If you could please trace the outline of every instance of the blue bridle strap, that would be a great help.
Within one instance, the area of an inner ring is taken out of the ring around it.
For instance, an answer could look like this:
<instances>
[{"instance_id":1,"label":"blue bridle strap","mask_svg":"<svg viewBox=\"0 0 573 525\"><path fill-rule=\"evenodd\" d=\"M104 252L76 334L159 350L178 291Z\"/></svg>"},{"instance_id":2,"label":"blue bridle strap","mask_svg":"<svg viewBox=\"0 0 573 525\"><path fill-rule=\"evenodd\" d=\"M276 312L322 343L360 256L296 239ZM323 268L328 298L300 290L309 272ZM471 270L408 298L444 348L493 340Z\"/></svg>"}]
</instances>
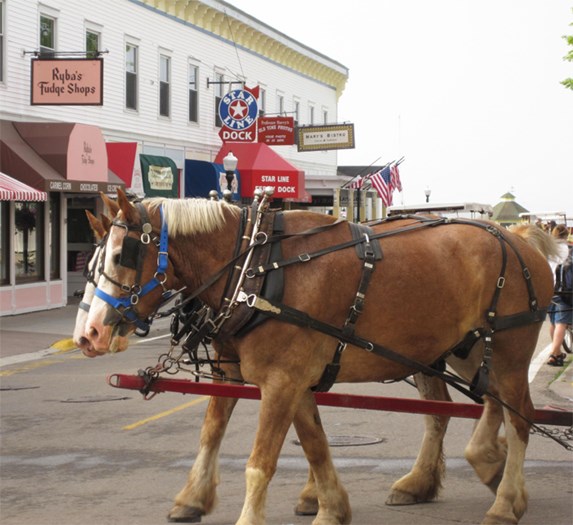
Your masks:
<instances>
[{"instance_id":1,"label":"blue bridle strap","mask_svg":"<svg viewBox=\"0 0 573 525\"><path fill-rule=\"evenodd\" d=\"M147 283L142 286L134 285L130 289L132 293L128 296L116 297L109 294L97 286L94 295L100 298L121 314L123 318L127 319L130 323L134 323L140 330L146 330L150 327L148 322L139 318L133 308L138 302L140 298L151 292L158 286L164 287L168 265L168 230L167 223L164 218L163 207L160 207L161 225L159 240L157 262L157 269L154 275ZM168 299L171 294L164 293L164 300Z\"/></svg>"}]
</instances>

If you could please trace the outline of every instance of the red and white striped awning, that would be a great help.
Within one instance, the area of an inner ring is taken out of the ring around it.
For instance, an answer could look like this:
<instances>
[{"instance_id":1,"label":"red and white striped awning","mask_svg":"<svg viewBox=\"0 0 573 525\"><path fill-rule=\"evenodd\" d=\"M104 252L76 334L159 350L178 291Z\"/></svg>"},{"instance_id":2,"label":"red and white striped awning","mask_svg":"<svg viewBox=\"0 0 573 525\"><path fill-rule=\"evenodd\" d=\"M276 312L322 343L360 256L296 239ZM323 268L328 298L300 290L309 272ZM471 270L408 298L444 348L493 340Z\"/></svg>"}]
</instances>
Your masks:
<instances>
[{"instance_id":1,"label":"red and white striped awning","mask_svg":"<svg viewBox=\"0 0 573 525\"><path fill-rule=\"evenodd\" d=\"M47 193L42 191L37 190L5 174L0 171L0 200L29 201L47 201Z\"/></svg>"}]
</instances>

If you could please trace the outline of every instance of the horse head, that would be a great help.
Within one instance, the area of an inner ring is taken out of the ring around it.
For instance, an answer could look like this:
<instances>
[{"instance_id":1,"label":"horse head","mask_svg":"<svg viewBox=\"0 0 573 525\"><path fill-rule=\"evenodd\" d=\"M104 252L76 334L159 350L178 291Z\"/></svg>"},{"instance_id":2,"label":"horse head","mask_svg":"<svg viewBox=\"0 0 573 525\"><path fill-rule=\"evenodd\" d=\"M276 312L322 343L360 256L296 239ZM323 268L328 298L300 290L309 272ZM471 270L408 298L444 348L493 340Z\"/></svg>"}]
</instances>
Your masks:
<instances>
[{"instance_id":1,"label":"horse head","mask_svg":"<svg viewBox=\"0 0 573 525\"><path fill-rule=\"evenodd\" d=\"M136 205L131 203L120 189L118 195L118 211L109 228L109 232L98 257L100 270L93 293L92 300L82 334L74 340L87 356L92 356L125 350L128 345L128 336L138 328L143 329L149 326L147 319L154 313L176 280L168 274L171 270L167 254L167 232L166 225L156 207L147 208L141 202ZM94 228L93 218L90 222Z\"/></svg>"}]
</instances>

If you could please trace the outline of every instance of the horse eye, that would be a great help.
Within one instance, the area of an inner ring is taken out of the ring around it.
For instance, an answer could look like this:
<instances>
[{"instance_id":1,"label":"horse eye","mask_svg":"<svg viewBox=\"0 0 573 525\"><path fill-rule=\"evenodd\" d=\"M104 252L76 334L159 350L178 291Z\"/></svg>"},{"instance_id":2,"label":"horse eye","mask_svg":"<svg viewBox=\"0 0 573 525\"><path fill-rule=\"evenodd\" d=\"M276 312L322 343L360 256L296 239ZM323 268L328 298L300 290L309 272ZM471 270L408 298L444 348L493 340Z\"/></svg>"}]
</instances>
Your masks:
<instances>
[{"instance_id":1,"label":"horse eye","mask_svg":"<svg viewBox=\"0 0 573 525\"><path fill-rule=\"evenodd\" d=\"M113 263L115 266L119 266L120 264L120 254L118 253L119 254L115 254L112 259L113 259Z\"/></svg>"}]
</instances>

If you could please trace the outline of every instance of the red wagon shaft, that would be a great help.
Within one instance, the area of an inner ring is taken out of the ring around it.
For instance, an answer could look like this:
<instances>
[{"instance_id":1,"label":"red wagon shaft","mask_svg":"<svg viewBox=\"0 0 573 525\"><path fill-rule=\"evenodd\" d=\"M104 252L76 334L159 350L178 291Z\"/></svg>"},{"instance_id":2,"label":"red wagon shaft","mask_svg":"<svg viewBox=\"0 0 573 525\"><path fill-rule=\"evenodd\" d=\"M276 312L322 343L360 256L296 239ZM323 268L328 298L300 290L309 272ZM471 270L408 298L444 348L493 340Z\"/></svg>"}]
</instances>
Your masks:
<instances>
[{"instance_id":1,"label":"red wagon shaft","mask_svg":"<svg viewBox=\"0 0 573 525\"><path fill-rule=\"evenodd\" d=\"M314 393L318 405L371 410L377 410L478 419L482 415L483 407L477 404L424 400L418 399L370 396L329 392ZM259 388L251 386L196 382L182 379L158 378L150 385L150 391L157 393L170 392L190 394L238 398L243 399L260 400L261 396ZM573 425L573 413L568 411L549 409L536 409L534 422L538 424L546 424L569 427ZM139 376L123 374L114 374L109 376L107 380L108 384L114 387L135 390L140 390L145 387L145 380Z\"/></svg>"}]
</instances>

